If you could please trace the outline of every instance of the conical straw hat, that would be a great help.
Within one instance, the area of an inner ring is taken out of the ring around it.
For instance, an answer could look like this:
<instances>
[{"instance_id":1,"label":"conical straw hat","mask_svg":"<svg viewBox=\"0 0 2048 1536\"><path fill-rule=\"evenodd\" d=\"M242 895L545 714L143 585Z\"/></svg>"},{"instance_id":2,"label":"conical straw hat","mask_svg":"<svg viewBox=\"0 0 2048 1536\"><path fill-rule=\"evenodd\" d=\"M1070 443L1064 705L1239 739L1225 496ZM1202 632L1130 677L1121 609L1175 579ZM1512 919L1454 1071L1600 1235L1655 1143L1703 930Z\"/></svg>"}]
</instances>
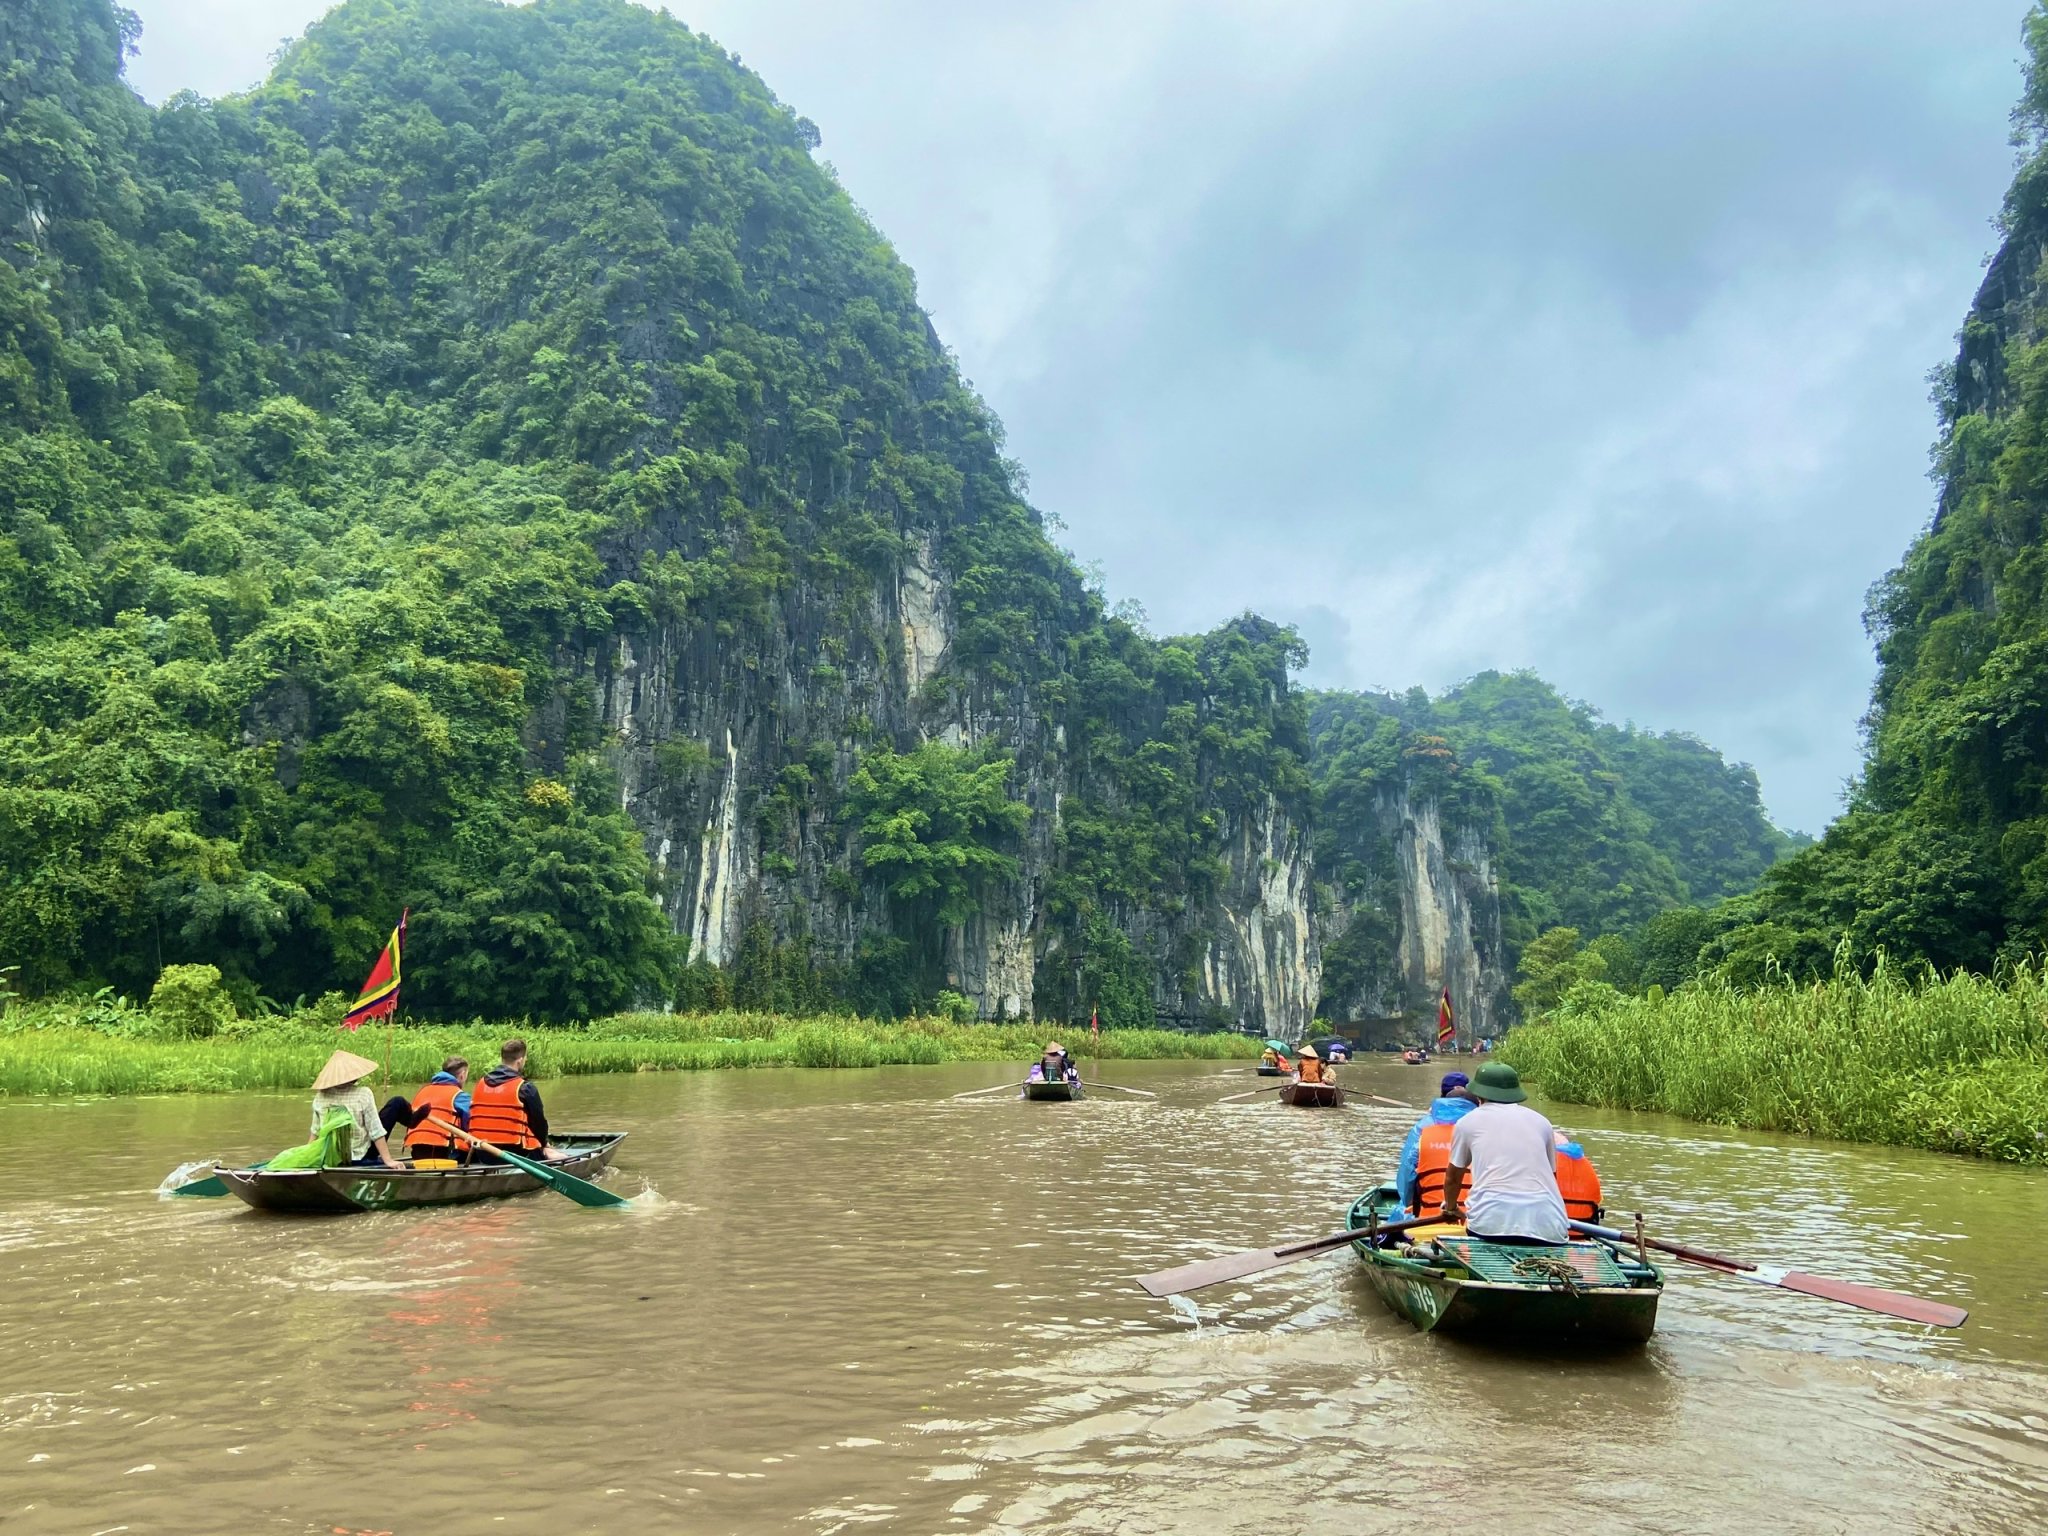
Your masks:
<instances>
[{"instance_id":1,"label":"conical straw hat","mask_svg":"<svg viewBox=\"0 0 2048 1536\"><path fill-rule=\"evenodd\" d=\"M378 1070L377 1063L345 1050L336 1050L321 1069L312 1086L316 1091L344 1086L374 1074Z\"/></svg>"}]
</instances>

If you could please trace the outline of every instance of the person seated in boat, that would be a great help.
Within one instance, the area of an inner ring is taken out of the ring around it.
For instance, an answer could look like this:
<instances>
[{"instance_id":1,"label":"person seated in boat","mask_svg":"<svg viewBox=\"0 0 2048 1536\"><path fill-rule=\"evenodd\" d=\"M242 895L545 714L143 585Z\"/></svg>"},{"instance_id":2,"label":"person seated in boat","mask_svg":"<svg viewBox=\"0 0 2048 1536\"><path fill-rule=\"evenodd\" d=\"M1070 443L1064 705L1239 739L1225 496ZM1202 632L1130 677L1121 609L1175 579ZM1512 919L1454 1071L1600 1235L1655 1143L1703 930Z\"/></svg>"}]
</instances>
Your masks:
<instances>
[{"instance_id":1,"label":"person seated in boat","mask_svg":"<svg viewBox=\"0 0 2048 1536\"><path fill-rule=\"evenodd\" d=\"M1463 1218L1469 1234L1499 1243L1558 1246L1571 1240L1553 1161L1554 1129L1546 1118L1528 1106L1515 1068L1491 1061L1478 1069L1468 1087L1478 1104L1453 1127L1443 1197L1445 1219Z\"/></svg>"},{"instance_id":2,"label":"person seated in boat","mask_svg":"<svg viewBox=\"0 0 2048 1536\"><path fill-rule=\"evenodd\" d=\"M1337 1039L1328 1043L1324 1053L1330 1063L1348 1062L1351 1056L1351 1048L1345 1040Z\"/></svg>"},{"instance_id":3,"label":"person seated in boat","mask_svg":"<svg viewBox=\"0 0 2048 1536\"><path fill-rule=\"evenodd\" d=\"M1286 1055L1269 1044L1262 1052L1261 1063L1263 1067L1285 1071L1292 1071L1292 1063Z\"/></svg>"},{"instance_id":4,"label":"person seated in boat","mask_svg":"<svg viewBox=\"0 0 2048 1536\"><path fill-rule=\"evenodd\" d=\"M1602 1191L1598 1174L1581 1145L1562 1130L1553 1130L1554 1172L1568 1219L1597 1224L1603 1220Z\"/></svg>"},{"instance_id":5,"label":"person seated in boat","mask_svg":"<svg viewBox=\"0 0 2048 1536\"><path fill-rule=\"evenodd\" d=\"M502 1043L500 1060L471 1091L469 1132L490 1145L517 1153L539 1153L549 1158L558 1155L548 1144L549 1128L539 1091L525 1075L527 1048L523 1039L513 1038Z\"/></svg>"},{"instance_id":6,"label":"person seated in boat","mask_svg":"<svg viewBox=\"0 0 2048 1536\"><path fill-rule=\"evenodd\" d=\"M468 1144L455 1142L447 1133L431 1123L434 1118L465 1129L469 1126L471 1096L466 1086L470 1069L466 1058L451 1055L407 1105L405 1123L410 1127L406 1139L407 1155L413 1159L466 1159Z\"/></svg>"},{"instance_id":7,"label":"person seated in boat","mask_svg":"<svg viewBox=\"0 0 2048 1536\"><path fill-rule=\"evenodd\" d=\"M1032 1065L1027 1080L1037 1082L1079 1082L1078 1068L1060 1043L1054 1042L1048 1044L1040 1060Z\"/></svg>"},{"instance_id":8,"label":"person seated in boat","mask_svg":"<svg viewBox=\"0 0 2048 1536\"><path fill-rule=\"evenodd\" d=\"M390 1151L386 1121L366 1080L378 1070L376 1063L346 1050L335 1050L314 1080L309 1141L317 1139L330 1108L345 1110L350 1118L348 1160L351 1165L398 1167L404 1166Z\"/></svg>"},{"instance_id":9,"label":"person seated in boat","mask_svg":"<svg viewBox=\"0 0 2048 1536\"><path fill-rule=\"evenodd\" d=\"M1322 1061L1312 1045L1304 1043L1297 1050L1296 1075L1297 1081L1304 1084L1334 1083L1334 1076Z\"/></svg>"},{"instance_id":10,"label":"person seated in boat","mask_svg":"<svg viewBox=\"0 0 2048 1536\"><path fill-rule=\"evenodd\" d=\"M1395 1178L1403 1206L1413 1215L1424 1214L1423 1200L1429 1200L1432 1210L1440 1206L1453 1126L1477 1104L1469 1094L1467 1074L1454 1070L1441 1077L1439 1093L1428 1110L1410 1130L1404 1142Z\"/></svg>"}]
</instances>

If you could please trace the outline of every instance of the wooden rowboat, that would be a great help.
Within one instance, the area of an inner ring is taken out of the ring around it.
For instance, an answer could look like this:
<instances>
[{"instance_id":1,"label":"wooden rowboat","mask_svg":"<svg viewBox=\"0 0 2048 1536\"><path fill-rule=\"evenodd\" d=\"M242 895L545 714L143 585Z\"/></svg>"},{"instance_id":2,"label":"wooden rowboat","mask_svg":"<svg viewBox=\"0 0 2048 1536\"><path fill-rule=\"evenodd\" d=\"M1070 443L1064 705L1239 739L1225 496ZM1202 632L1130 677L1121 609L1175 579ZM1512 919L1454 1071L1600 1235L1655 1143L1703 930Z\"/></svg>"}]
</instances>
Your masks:
<instances>
[{"instance_id":1,"label":"wooden rowboat","mask_svg":"<svg viewBox=\"0 0 2048 1536\"><path fill-rule=\"evenodd\" d=\"M1032 1101L1064 1102L1082 1099L1084 1095L1082 1087L1079 1083L1062 1081L1026 1081L1023 1086L1025 1099Z\"/></svg>"},{"instance_id":2,"label":"wooden rowboat","mask_svg":"<svg viewBox=\"0 0 2048 1536\"><path fill-rule=\"evenodd\" d=\"M1492 1243L1467 1235L1461 1223L1418 1228L1385 1239L1353 1241L1370 1283L1388 1307L1421 1331L1453 1333L1530 1346L1639 1343L1651 1337L1663 1284L1662 1273L1621 1248L1589 1241L1542 1247ZM1350 1209L1349 1226L1361 1230L1378 1221L1398 1220L1404 1215L1395 1186L1382 1185L1361 1195Z\"/></svg>"},{"instance_id":3,"label":"wooden rowboat","mask_svg":"<svg viewBox=\"0 0 2048 1536\"><path fill-rule=\"evenodd\" d=\"M1340 1108L1345 1102L1344 1090L1335 1083L1294 1081L1281 1088L1277 1096L1282 1104L1307 1108Z\"/></svg>"},{"instance_id":4,"label":"wooden rowboat","mask_svg":"<svg viewBox=\"0 0 2048 1536\"><path fill-rule=\"evenodd\" d=\"M398 1168L347 1166L313 1170L217 1169L217 1176L231 1194L258 1210L290 1214L335 1214L460 1203L529 1193L543 1188L540 1181L524 1171L480 1153L471 1165L451 1168ZM585 1179L594 1179L608 1167L626 1133L622 1132L557 1133L553 1143L570 1154L547 1165Z\"/></svg>"},{"instance_id":5,"label":"wooden rowboat","mask_svg":"<svg viewBox=\"0 0 2048 1536\"><path fill-rule=\"evenodd\" d=\"M1431 1059L1427 1050L1413 1049L1402 1051L1400 1059L1406 1065L1418 1065L1425 1064Z\"/></svg>"},{"instance_id":6,"label":"wooden rowboat","mask_svg":"<svg viewBox=\"0 0 2048 1536\"><path fill-rule=\"evenodd\" d=\"M1262 1062L1255 1068L1257 1075L1271 1077L1277 1077L1289 1075L1287 1069L1276 1065L1269 1065Z\"/></svg>"}]
</instances>

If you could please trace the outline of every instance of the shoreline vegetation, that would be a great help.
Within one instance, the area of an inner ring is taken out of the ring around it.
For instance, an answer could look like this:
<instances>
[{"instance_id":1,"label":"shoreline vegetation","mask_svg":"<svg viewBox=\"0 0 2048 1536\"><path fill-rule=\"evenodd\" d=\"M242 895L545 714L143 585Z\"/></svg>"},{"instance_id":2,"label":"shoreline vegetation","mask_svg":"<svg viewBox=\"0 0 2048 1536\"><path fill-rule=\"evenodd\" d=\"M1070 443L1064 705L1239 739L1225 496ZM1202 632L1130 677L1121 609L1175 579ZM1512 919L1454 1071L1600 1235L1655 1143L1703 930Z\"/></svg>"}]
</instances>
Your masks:
<instances>
[{"instance_id":1,"label":"shoreline vegetation","mask_svg":"<svg viewBox=\"0 0 2048 1536\"><path fill-rule=\"evenodd\" d=\"M424 1082L449 1054L464 1054L474 1065L495 1062L500 1041L516 1034L528 1040L534 1072L539 1080L601 1073L783 1067L843 1068L967 1061L1015 1061L1020 1076L1048 1039L1073 1033L1047 1024L968 1024L933 1018L881 1021L851 1017L721 1012L697 1014L626 1013L580 1025L552 1026L513 1021L399 1025L392 1033L392 1074L398 1083ZM382 1062L385 1029L373 1023L351 1038L317 1014L230 1022L208 1034L194 1035L142 1008L108 1003L20 1003L0 1014L0 1097L96 1096L304 1089L335 1046L345 1043ZM1261 1042L1230 1034L1186 1035L1164 1030L1109 1029L1101 1034L1102 1059L1173 1058L1252 1059ZM1073 1045L1085 1063L1094 1050L1084 1031Z\"/></svg>"},{"instance_id":2,"label":"shoreline vegetation","mask_svg":"<svg viewBox=\"0 0 2048 1536\"><path fill-rule=\"evenodd\" d=\"M1853 973L1806 985L1785 980L1742 990L1721 981L1698 980L1667 995L1629 996L1600 984L1579 985L1543 1020L1514 1028L1499 1046L1500 1057L1530 1077L1545 1097L1565 1102L1667 1113L1706 1123L1955 1153L2026 1164L2048 1164L2048 978L2037 963L2015 964L1993 978L1964 973L1918 981L1881 962L1868 979Z\"/></svg>"}]
</instances>

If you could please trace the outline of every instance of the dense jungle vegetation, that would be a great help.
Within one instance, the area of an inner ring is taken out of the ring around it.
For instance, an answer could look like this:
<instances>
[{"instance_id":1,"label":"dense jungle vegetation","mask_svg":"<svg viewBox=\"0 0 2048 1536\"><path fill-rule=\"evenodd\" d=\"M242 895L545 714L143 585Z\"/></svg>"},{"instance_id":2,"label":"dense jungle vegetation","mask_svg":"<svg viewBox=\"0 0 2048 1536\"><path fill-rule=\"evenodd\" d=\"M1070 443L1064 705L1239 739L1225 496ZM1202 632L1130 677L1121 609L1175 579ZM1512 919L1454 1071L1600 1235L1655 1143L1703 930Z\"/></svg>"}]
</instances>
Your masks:
<instances>
[{"instance_id":1,"label":"dense jungle vegetation","mask_svg":"<svg viewBox=\"0 0 2048 1536\"><path fill-rule=\"evenodd\" d=\"M1038 1010L1149 1024L1161 990L1192 994L1233 831L1274 807L1298 830L1323 817L1317 853L1341 885L1383 832L1370 813L1381 786L1411 781L1497 836L1514 944L1561 923L1605 933L1745 887L1781 850L1747 774L1697 742L1612 728L1531 678L1485 676L1441 699L1319 699L1312 733L1294 633L1247 614L1207 635L1158 638L1108 611L1029 506L999 430L918 309L913 278L816 157L820 134L707 39L625 0L353 0L313 27L249 95L146 106L120 78L135 19L106 0L18 0L0 11L0 975L22 994L149 993L168 966L214 964L245 1015L352 981L410 903L409 1008L435 1016L583 1018L647 1002L897 1015L956 1007L947 970L965 920L1018 877L1031 818L1056 818L1034 929ZM627 766L675 824L701 827L725 767L714 731L625 746L599 713L594 676L623 644L656 641L765 672L799 656L808 730L762 729L768 760L744 810L765 847L758 910L723 966L687 965L676 890L623 801ZM949 649L916 706L987 723L971 745L872 716L859 689L891 656L875 597L924 548L948 575ZM823 900L861 937L835 950L803 927Z\"/></svg>"},{"instance_id":2,"label":"dense jungle vegetation","mask_svg":"<svg viewBox=\"0 0 2048 1536\"><path fill-rule=\"evenodd\" d=\"M688 977L703 1002L789 1007L832 1001L900 1013L931 999L943 957L931 940L1013 867L1018 785L1058 731L1087 770L1065 805L1049 900L1062 953L1048 980L1100 994L1122 1023L1149 1018L1150 978L1111 915L1197 902L1213 886L1223 821L1256 799L1306 800L1293 635L1248 617L1210 635L1161 642L1110 616L1022 499L999 432L917 309L912 278L812 153L820 136L710 42L624 0L394 0L333 11L246 97L145 106L119 78L135 20L102 0L30 0L0 13L0 865L0 959L29 994L106 984L140 997L166 964L218 962L243 1005L318 993L363 966L402 903L412 903L414 1005L451 1014L586 1016L671 993L683 958L591 700L589 658L665 626L751 664L803 597L844 620L816 640L813 691L878 658L872 593L924 536L952 575L949 670L928 685L1032 725L977 751L889 736L849 709L845 739L789 743L754 811L766 834L819 814L832 826L840 897L878 888L890 921L852 964L819 963L763 919L729 975ZM656 751L664 792L687 804L718 777L717 745L677 738ZM763 873L795 876L795 835Z\"/></svg>"},{"instance_id":3,"label":"dense jungle vegetation","mask_svg":"<svg viewBox=\"0 0 2048 1536\"><path fill-rule=\"evenodd\" d=\"M1646 937L1697 919L1700 905L1752 888L1768 868L1812 839L1775 828L1763 811L1756 773L1685 733L1650 733L1605 722L1590 706L1569 701L1533 674L1488 672L1432 700L1421 688L1402 695L1323 693L1311 697L1312 764L1318 799L1314 848L1318 874L1353 911L1353 919L1325 949L1325 997L1343 997L1390 964L1398 929L1383 909L1404 804L1433 798L1446 824L1472 832L1495 859L1507 950L1550 977L1547 957L1567 931L1574 956L1587 938L1614 960L1614 977L1633 983L1642 965L1632 958ZM1602 963L1579 959L1568 980L1554 977L1532 997L1540 1004Z\"/></svg>"}]
</instances>

